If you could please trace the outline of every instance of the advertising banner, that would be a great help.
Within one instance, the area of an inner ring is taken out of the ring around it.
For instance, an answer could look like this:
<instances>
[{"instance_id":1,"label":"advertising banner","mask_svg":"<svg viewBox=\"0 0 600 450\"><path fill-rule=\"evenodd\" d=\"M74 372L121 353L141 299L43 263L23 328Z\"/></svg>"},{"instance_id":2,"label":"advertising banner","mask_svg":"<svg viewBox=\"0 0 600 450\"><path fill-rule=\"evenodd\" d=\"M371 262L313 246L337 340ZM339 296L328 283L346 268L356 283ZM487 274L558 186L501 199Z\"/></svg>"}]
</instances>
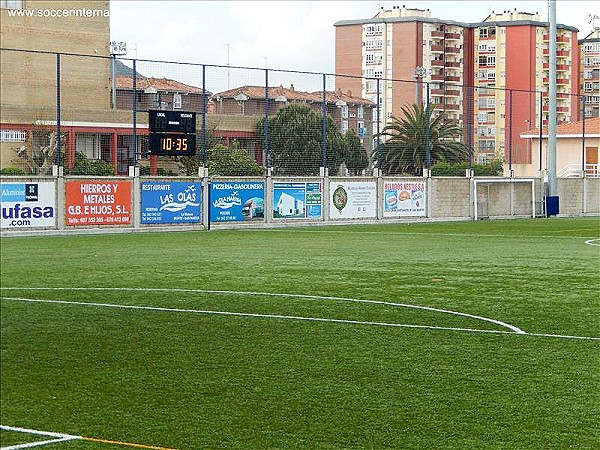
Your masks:
<instances>
[{"instance_id":1,"label":"advertising banner","mask_svg":"<svg viewBox=\"0 0 600 450\"><path fill-rule=\"evenodd\" d=\"M131 181L94 181L70 181L65 183L65 218L67 226L126 225L132 222L131 207Z\"/></svg>"},{"instance_id":2,"label":"advertising banner","mask_svg":"<svg viewBox=\"0 0 600 450\"><path fill-rule=\"evenodd\" d=\"M190 223L199 223L201 219L201 184L197 182L141 182L141 224L167 224Z\"/></svg>"},{"instance_id":3,"label":"advertising banner","mask_svg":"<svg viewBox=\"0 0 600 450\"><path fill-rule=\"evenodd\" d=\"M329 214L331 219L344 218L376 218L376 198L377 189L375 181L337 182L330 182L330 210Z\"/></svg>"},{"instance_id":4,"label":"advertising banner","mask_svg":"<svg viewBox=\"0 0 600 450\"><path fill-rule=\"evenodd\" d=\"M55 185L53 182L26 183L0 183L1 191L1 228L22 228L45 227L56 227L56 210Z\"/></svg>"},{"instance_id":5,"label":"advertising banner","mask_svg":"<svg viewBox=\"0 0 600 450\"><path fill-rule=\"evenodd\" d=\"M248 182L210 182L210 222L217 222L244 221L255 220L264 220L265 215L264 204L264 191L265 183L262 181L259 182L252 181Z\"/></svg>"},{"instance_id":6,"label":"advertising banner","mask_svg":"<svg viewBox=\"0 0 600 450\"><path fill-rule=\"evenodd\" d=\"M425 181L411 181L395 182L384 182L383 212L384 217L395 217L426 216L426 208Z\"/></svg>"},{"instance_id":7,"label":"advertising banner","mask_svg":"<svg viewBox=\"0 0 600 450\"><path fill-rule=\"evenodd\" d=\"M273 185L273 219L322 219L322 183L318 182L302 182L280 183L275 182Z\"/></svg>"}]
</instances>

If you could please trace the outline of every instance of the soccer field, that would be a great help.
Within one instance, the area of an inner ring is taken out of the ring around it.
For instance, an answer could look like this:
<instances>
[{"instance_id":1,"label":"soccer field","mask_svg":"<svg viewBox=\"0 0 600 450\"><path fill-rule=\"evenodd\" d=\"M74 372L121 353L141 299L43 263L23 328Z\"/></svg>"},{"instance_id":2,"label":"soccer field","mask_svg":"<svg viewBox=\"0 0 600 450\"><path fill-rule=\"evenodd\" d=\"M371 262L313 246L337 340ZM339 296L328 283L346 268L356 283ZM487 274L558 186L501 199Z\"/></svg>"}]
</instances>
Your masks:
<instances>
[{"instance_id":1,"label":"soccer field","mask_svg":"<svg viewBox=\"0 0 600 450\"><path fill-rule=\"evenodd\" d=\"M2 238L1 245L1 448L90 449L138 448L153 449L599 449L600 442L600 218L366 225L106 235Z\"/></svg>"}]
</instances>

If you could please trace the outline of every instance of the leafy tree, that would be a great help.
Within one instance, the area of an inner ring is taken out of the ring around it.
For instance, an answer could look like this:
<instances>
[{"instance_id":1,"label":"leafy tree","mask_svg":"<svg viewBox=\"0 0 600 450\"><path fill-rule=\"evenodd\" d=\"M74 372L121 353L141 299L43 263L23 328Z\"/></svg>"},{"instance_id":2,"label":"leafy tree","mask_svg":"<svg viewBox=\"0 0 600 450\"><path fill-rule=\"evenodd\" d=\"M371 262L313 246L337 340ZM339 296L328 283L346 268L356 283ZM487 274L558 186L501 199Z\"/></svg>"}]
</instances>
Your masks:
<instances>
[{"instance_id":1,"label":"leafy tree","mask_svg":"<svg viewBox=\"0 0 600 450\"><path fill-rule=\"evenodd\" d=\"M346 149L344 161L351 175L359 175L368 165L368 158L365 149L360 141L360 139L353 131L349 131L344 134L344 140L346 147Z\"/></svg>"},{"instance_id":2,"label":"leafy tree","mask_svg":"<svg viewBox=\"0 0 600 450\"><path fill-rule=\"evenodd\" d=\"M264 172L263 168L256 164L250 157L246 151L234 145L230 148L226 147L221 144L215 146L207 150L207 165L210 176L218 175L223 176L262 176Z\"/></svg>"},{"instance_id":3,"label":"leafy tree","mask_svg":"<svg viewBox=\"0 0 600 450\"><path fill-rule=\"evenodd\" d=\"M269 118L269 156L270 164L277 175L318 175L322 162L322 115L314 112L307 104L293 103L278 110L275 116ZM346 144L331 117L327 117L326 122L327 147L326 164L331 173L335 173L346 157ZM265 117L257 123L256 130L259 138L265 140Z\"/></svg>"},{"instance_id":4,"label":"leafy tree","mask_svg":"<svg viewBox=\"0 0 600 450\"><path fill-rule=\"evenodd\" d=\"M430 163L434 164L442 161L453 163L464 162L467 156L467 147L460 140L462 133L461 127L458 123L446 120L444 116L433 117L434 104L430 104L426 106L414 104L409 107L402 107L403 118L392 116L392 122L385 127L380 135L389 138L380 148L381 167L386 174L399 174L406 173L419 175L425 166L426 156L426 139L425 141L427 118L429 116L429 135Z\"/></svg>"}]
</instances>

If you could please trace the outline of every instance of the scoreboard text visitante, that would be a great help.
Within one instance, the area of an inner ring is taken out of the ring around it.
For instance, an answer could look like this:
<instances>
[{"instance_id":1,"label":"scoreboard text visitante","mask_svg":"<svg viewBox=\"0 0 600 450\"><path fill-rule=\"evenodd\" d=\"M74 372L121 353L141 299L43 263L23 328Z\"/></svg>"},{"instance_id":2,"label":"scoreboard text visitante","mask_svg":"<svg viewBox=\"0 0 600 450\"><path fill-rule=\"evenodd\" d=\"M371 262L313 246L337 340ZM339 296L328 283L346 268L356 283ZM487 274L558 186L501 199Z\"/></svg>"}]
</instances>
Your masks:
<instances>
[{"instance_id":1,"label":"scoreboard text visitante","mask_svg":"<svg viewBox=\"0 0 600 450\"><path fill-rule=\"evenodd\" d=\"M157 110L149 110L149 144L150 154L155 155L178 156L193 156L196 152L196 113L192 112Z\"/></svg>"}]
</instances>

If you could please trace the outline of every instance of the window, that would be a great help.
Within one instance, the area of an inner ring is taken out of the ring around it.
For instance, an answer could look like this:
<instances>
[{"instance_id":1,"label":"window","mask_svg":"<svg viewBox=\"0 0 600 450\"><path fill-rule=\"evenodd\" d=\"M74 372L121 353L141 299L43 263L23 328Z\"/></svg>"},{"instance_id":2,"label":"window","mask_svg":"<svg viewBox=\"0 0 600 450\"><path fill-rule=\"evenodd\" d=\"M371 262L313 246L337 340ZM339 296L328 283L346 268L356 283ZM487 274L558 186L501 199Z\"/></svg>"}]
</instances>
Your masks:
<instances>
[{"instance_id":1,"label":"window","mask_svg":"<svg viewBox=\"0 0 600 450\"><path fill-rule=\"evenodd\" d=\"M357 116L359 119L363 119L364 117L364 106L358 106L357 109Z\"/></svg>"},{"instance_id":2,"label":"window","mask_svg":"<svg viewBox=\"0 0 600 450\"><path fill-rule=\"evenodd\" d=\"M76 152L81 153L88 159L95 160L100 160L100 152L99 137L97 134L83 133L78 133L76 136Z\"/></svg>"},{"instance_id":3,"label":"window","mask_svg":"<svg viewBox=\"0 0 600 450\"><path fill-rule=\"evenodd\" d=\"M345 105L341 107L341 115L343 119L347 119L348 117L348 107L349 106Z\"/></svg>"},{"instance_id":4,"label":"window","mask_svg":"<svg viewBox=\"0 0 600 450\"><path fill-rule=\"evenodd\" d=\"M160 106L160 93L157 92L157 93L152 94L152 102L153 108L158 109Z\"/></svg>"},{"instance_id":5,"label":"window","mask_svg":"<svg viewBox=\"0 0 600 450\"><path fill-rule=\"evenodd\" d=\"M1 130L0 135L0 142L26 142L26 131L6 130Z\"/></svg>"},{"instance_id":6,"label":"window","mask_svg":"<svg viewBox=\"0 0 600 450\"><path fill-rule=\"evenodd\" d=\"M3 9L23 9L23 1L21 0L0 0L0 8Z\"/></svg>"},{"instance_id":7,"label":"window","mask_svg":"<svg viewBox=\"0 0 600 450\"><path fill-rule=\"evenodd\" d=\"M182 101L181 94L179 93L174 93L173 96L173 109L181 109L182 105Z\"/></svg>"},{"instance_id":8,"label":"window","mask_svg":"<svg viewBox=\"0 0 600 450\"><path fill-rule=\"evenodd\" d=\"M348 122L347 120L343 120L341 124L341 132L342 134L347 132L349 128Z\"/></svg>"}]
</instances>

